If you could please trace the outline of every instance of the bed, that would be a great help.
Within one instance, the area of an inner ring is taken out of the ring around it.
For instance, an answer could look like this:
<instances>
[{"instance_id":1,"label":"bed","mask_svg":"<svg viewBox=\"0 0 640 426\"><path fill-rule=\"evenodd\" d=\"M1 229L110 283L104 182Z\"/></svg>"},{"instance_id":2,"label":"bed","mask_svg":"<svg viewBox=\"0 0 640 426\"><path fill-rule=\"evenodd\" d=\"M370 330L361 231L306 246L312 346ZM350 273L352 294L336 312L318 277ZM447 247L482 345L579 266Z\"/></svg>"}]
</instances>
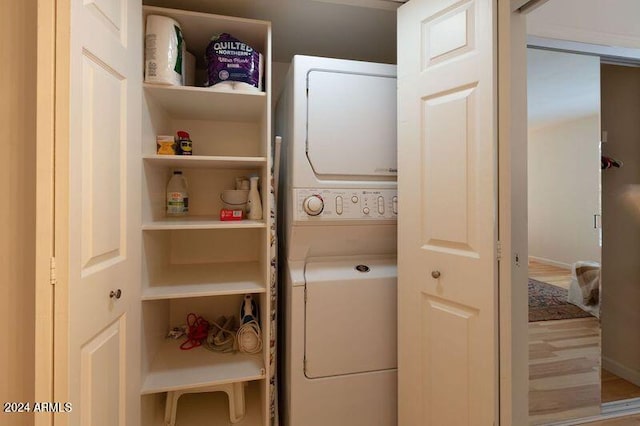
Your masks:
<instances>
[{"instance_id":1,"label":"bed","mask_svg":"<svg viewBox=\"0 0 640 426\"><path fill-rule=\"evenodd\" d=\"M572 277L568 292L567 301L579 307L585 311L599 318L600 314L600 263L589 261L578 261L572 265Z\"/></svg>"}]
</instances>

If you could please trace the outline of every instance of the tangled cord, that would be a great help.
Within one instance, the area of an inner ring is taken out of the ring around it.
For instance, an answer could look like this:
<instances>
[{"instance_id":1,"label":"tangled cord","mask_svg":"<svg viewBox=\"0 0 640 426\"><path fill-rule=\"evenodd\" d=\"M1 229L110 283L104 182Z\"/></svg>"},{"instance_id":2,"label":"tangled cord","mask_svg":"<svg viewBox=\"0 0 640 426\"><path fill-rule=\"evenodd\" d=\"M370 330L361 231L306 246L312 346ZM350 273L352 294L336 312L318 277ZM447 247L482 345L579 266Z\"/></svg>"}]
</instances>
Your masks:
<instances>
[{"instance_id":1,"label":"tangled cord","mask_svg":"<svg viewBox=\"0 0 640 426\"><path fill-rule=\"evenodd\" d=\"M240 326L237 332L237 343L239 351L245 353L254 354L259 353L262 349L262 339L260 326L256 320L253 319Z\"/></svg>"},{"instance_id":2,"label":"tangled cord","mask_svg":"<svg viewBox=\"0 0 640 426\"><path fill-rule=\"evenodd\" d=\"M207 338L210 326L209 322L200 316L190 312L187 317L187 324L188 328L187 335L187 340L180 345L180 349L185 350L189 350L202 345L202 342Z\"/></svg>"},{"instance_id":3,"label":"tangled cord","mask_svg":"<svg viewBox=\"0 0 640 426\"><path fill-rule=\"evenodd\" d=\"M181 350L189 350L203 345L207 349L218 352L233 352L238 351L250 354L256 354L261 352L263 345L261 329L258 320L258 306L253 300L251 295L245 295L240 312L241 324L236 332L235 327L235 320L233 316L227 318L223 316L210 323L202 317L192 313L187 314L187 323L184 327L187 340L180 345ZM180 327L169 332L169 336L177 338L181 333Z\"/></svg>"},{"instance_id":4,"label":"tangled cord","mask_svg":"<svg viewBox=\"0 0 640 426\"><path fill-rule=\"evenodd\" d=\"M234 327L235 321L234 316L227 318L223 316L211 323L211 327L207 337L203 344L205 348L215 352L221 352L226 353L236 351L236 332Z\"/></svg>"},{"instance_id":5,"label":"tangled cord","mask_svg":"<svg viewBox=\"0 0 640 426\"><path fill-rule=\"evenodd\" d=\"M258 306L250 294L244 295L244 298L240 310L240 322L241 324L236 335L238 350L241 352L252 354L259 353L262 349L262 338L260 326L257 320L258 314Z\"/></svg>"}]
</instances>

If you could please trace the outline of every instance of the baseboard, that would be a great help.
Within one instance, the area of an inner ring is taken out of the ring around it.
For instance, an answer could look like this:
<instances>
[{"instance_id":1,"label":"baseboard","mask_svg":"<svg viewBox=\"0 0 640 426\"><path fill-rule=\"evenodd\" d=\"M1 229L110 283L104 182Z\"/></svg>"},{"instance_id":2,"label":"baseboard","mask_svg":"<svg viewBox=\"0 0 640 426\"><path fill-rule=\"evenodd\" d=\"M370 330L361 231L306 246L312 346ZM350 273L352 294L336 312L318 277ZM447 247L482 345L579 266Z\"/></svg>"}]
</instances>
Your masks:
<instances>
[{"instance_id":1,"label":"baseboard","mask_svg":"<svg viewBox=\"0 0 640 426\"><path fill-rule=\"evenodd\" d=\"M529 256L529 260L531 261L531 260L547 265L559 267L567 269L571 269L572 268L572 264L570 264L553 260L545 258L533 256Z\"/></svg>"},{"instance_id":2,"label":"baseboard","mask_svg":"<svg viewBox=\"0 0 640 426\"><path fill-rule=\"evenodd\" d=\"M604 403L601 406L601 414L594 416L565 420L546 424L546 426L570 426L590 424L593 422L600 422L612 419L622 419L629 416L640 414L640 398ZM619 425L624 423L615 423Z\"/></svg>"},{"instance_id":3,"label":"baseboard","mask_svg":"<svg viewBox=\"0 0 640 426\"><path fill-rule=\"evenodd\" d=\"M640 387L640 371L631 369L607 357L602 356L602 368Z\"/></svg>"}]
</instances>

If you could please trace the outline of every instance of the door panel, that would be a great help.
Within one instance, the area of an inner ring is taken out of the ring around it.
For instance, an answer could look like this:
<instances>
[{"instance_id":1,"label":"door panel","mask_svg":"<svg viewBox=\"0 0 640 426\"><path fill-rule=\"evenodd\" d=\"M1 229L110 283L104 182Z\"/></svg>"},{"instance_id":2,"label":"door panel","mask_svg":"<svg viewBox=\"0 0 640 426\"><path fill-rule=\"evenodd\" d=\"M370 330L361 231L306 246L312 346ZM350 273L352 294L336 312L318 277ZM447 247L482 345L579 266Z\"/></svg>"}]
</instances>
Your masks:
<instances>
[{"instance_id":1,"label":"door panel","mask_svg":"<svg viewBox=\"0 0 640 426\"><path fill-rule=\"evenodd\" d=\"M69 124L68 217L69 265L68 345L69 397L74 409L69 415L69 425L139 425L140 327L139 315L140 257L140 166L142 50L141 3L135 0L72 0L71 5Z\"/></svg>"},{"instance_id":2,"label":"door panel","mask_svg":"<svg viewBox=\"0 0 640 426\"><path fill-rule=\"evenodd\" d=\"M126 228L126 223L121 223L126 217L126 201L122 198L127 194L121 184L121 171L126 170L126 165L120 164L127 159L122 156L122 148L126 149L126 138L121 132L128 126L123 102L126 97L126 79L114 70L101 63L98 58L83 51L83 70L82 157L82 209L83 273L87 274L89 268L120 257L126 243L122 230Z\"/></svg>"},{"instance_id":3,"label":"door panel","mask_svg":"<svg viewBox=\"0 0 640 426\"><path fill-rule=\"evenodd\" d=\"M116 34L124 39L122 30L123 18L126 18L126 14L122 13L126 10L126 0L85 0L85 3L90 10L95 13L95 14L98 19L102 19L105 26Z\"/></svg>"},{"instance_id":4,"label":"door panel","mask_svg":"<svg viewBox=\"0 0 640 426\"><path fill-rule=\"evenodd\" d=\"M398 9L398 154L400 214L398 224L399 425L490 425L497 420L497 207L497 167L495 19L495 2L491 0L450 1L442 0L412 0Z\"/></svg>"},{"instance_id":5,"label":"door panel","mask_svg":"<svg viewBox=\"0 0 640 426\"><path fill-rule=\"evenodd\" d=\"M473 118L475 114L475 86L470 88L457 88L452 91L436 94L423 99L422 134L422 164L429 164L422 177L422 208L425 213L422 218L423 240L425 247L431 250L449 252L456 249L458 254L477 255L473 247L476 238L474 226L475 208L475 186L473 180L475 176L475 144L473 126ZM445 200L447 203L435 203L431 200ZM446 161L430 161L433 159L446 159Z\"/></svg>"},{"instance_id":6,"label":"door panel","mask_svg":"<svg viewBox=\"0 0 640 426\"><path fill-rule=\"evenodd\" d=\"M451 6L445 6L440 12L428 17L421 22L422 47L421 52L423 58L422 65L423 71L429 67L443 61L470 51L475 47L475 2L450 2Z\"/></svg>"},{"instance_id":7,"label":"door panel","mask_svg":"<svg viewBox=\"0 0 640 426\"><path fill-rule=\"evenodd\" d=\"M476 324L478 312L476 309L454 304L447 300L433 297L423 294L421 303L422 321L421 351L423 355L421 365L423 372L428 370L432 373L423 379L422 389L424 400L429 406L424 407L422 423L426 425L433 424L469 425L469 412L472 395L464 392L470 388L469 360L474 356L470 351L471 333ZM456 400L457 404L451 404L451 400ZM434 423L435 419L444 423Z\"/></svg>"},{"instance_id":8,"label":"door panel","mask_svg":"<svg viewBox=\"0 0 640 426\"><path fill-rule=\"evenodd\" d=\"M106 426L124 424L124 414L125 404L123 387L126 382L125 368L126 362L126 344L124 340L126 331L126 321L121 317L84 346L81 350L81 389L82 424L97 426Z\"/></svg>"}]
</instances>

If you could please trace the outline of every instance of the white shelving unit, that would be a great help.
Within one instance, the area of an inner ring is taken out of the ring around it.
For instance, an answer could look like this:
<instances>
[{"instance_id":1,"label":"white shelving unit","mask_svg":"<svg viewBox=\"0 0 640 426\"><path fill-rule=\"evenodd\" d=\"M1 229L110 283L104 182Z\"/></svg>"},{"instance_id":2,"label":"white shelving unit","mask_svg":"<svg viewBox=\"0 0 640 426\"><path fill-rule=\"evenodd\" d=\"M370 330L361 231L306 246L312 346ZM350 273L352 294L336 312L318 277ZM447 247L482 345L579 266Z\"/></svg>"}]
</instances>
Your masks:
<instances>
[{"instance_id":1,"label":"white shelving unit","mask_svg":"<svg viewBox=\"0 0 640 426\"><path fill-rule=\"evenodd\" d=\"M162 426L166 393L228 383L247 383L246 416L240 425L269 425L270 253L269 183L271 127L271 26L268 22L145 6L143 15L158 14L171 17L180 23L188 50L200 60L211 36L226 31L264 54L265 92L221 92L202 87L173 87L144 84L142 153L143 171L142 228L143 240L142 311L142 425ZM170 329L185 323L187 314L192 312L214 322L221 315L238 315L244 294L252 294L259 305L264 350L260 354L216 353L200 347L189 350L179 349L183 339L177 341L165 337ZM262 220L219 221L219 212L222 207L220 193L225 189L234 189L235 177L259 175L264 216ZM219 401L226 395L184 395L179 401L177 426L185 417L181 413L183 401L188 407L188 418L207 419L207 424L225 424L229 422L228 407ZM166 184L174 170L181 170L189 183L189 216L168 219L165 214ZM156 155L155 135L173 135L179 130L190 132L194 156ZM216 401L216 410L211 409L210 401Z\"/></svg>"}]
</instances>

